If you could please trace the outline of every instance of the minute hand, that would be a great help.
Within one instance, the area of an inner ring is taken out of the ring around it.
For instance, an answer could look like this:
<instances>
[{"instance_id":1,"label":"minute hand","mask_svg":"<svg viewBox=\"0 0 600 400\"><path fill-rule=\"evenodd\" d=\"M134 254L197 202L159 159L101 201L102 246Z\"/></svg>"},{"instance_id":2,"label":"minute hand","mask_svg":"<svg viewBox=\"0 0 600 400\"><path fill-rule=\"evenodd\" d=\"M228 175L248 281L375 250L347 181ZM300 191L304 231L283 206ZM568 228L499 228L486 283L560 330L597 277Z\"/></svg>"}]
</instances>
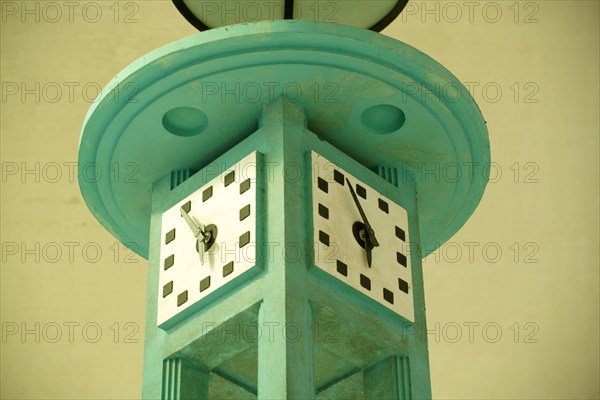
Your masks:
<instances>
[{"instance_id":1,"label":"minute hand","mask_svg":"<svg viewBox=\"0 0 600 400\"><path fill-rule=\"evenodd\" d=\"M364 224L365 224L365 228L367 232L367 237L371 244L375 247L380 246L375 236L375 232L374 231L369 223L355 192L352 185L348 179L349 178L345 178L347 183L354 201L358 209Z\"/></svg>"}]
</instances>

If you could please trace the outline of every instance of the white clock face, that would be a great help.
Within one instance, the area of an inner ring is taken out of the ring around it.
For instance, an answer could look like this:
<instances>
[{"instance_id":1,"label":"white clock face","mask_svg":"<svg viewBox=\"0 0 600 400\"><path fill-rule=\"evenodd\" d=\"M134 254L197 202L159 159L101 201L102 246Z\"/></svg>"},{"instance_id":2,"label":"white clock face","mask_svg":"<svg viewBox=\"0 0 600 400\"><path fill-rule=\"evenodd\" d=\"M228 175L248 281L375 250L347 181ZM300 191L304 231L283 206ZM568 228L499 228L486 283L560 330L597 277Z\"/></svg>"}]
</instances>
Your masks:
<instances>
[{"instance_id":1,"label":"white clock face","mask_svg":"<svg viewBox=\"0 0 600 400\"><path fill-rule=\"evenodd\" d=\"M199 302L213 292L255 266L256 252L256 153L252 153L189 196L180 201L164 213L162 218L157 322L159 326L184 310Z\"/></svg>"},{"instance_id":2,"label":"white clock face","mask_svg":"<svg viewBox=\"0 0 600 400\"><path fill-rule=\"evenodd\" d=\"M313 151L312 159L314 240L315 244L315 265L335 277L410 321L414 322L413 294L408 226L408 215L406 210L323 157ZM359 209L359 205L369 225L373 230L378 246L374 247L369 241L367 227ZM372 246L370 267L367 251Z\"/></svg>"}]
</instances>

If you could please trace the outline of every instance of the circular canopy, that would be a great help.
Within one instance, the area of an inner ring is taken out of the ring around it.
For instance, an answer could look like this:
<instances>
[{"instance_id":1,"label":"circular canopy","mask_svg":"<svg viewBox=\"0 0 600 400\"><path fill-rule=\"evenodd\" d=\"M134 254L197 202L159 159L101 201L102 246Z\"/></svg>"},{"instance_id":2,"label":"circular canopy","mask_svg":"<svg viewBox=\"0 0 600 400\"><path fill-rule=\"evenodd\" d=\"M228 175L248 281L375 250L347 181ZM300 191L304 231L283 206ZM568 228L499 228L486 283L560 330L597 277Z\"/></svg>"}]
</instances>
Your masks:
<instances>
[{"instance_id":1,"label":"circular canopy","mask_svg":"<svg viewBox=\"0 0 600 400\"><path fill-rule=\"evenodd\" d=\"M279 0L258 2L242 0L208 1L204 0L173 0L174 4L182 15L195 27L202 31L214 28L247 22L270 21L286 19L305 20L316 22L327 22L343 24L368 29L379 32L389 25L403 10L408 0L343 0L339 1L323 0Z\"/></svg>"},{"instance_id":2,"label":"circular canopy","mask_svg":"<svg viewBox=\"0 0 600 400\"><path fill-rule=\"evenodd\" d=\"M88 112L81 136L79 152L79 183L85 201L96 218L124 244L137 243L133 250L147 258L151 205L152 184L172 171L189 168L197 171L254 132L264 104L281 95L294 98L304 108L310 130L369 168L403 164L410 171L417 184L420 233L424 256L448 240L469 218L482 196L488 179L490 155L486 125L475 102L458 80L436 61L404 43L369 31L336 24L325 24L306 21L275 21L235 25L190 36L149 53L118 74Z\"/></svg>"}]
</instances>

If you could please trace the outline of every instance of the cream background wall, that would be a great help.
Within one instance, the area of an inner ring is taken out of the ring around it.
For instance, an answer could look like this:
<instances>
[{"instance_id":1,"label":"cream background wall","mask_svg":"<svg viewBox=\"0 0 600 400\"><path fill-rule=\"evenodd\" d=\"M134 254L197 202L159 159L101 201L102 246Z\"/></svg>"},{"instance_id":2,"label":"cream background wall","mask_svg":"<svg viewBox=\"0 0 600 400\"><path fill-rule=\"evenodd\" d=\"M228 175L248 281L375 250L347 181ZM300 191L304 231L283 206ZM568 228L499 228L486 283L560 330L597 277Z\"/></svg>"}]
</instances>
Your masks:
<instances>
[{"instance_id":1,"label":"cream background wall","mask_svg":"<svg viewBox=\"0 0 600 400\"><path fill-rule=\"evenodd\" d=\"M559 1L410 2L405 14L382 33L408 43L435 58L469 86L488 122L493 160L492 179L481 204L464 229L424 262L433 398L450 399L599 399L599 238L598 234L599 126L599 1ZM1 193L1 319L2 323L0 393L3 399L126 399L140 398L145 312L146 261L125 250L96 221L83 203L71 166L76 162L80 127L98 89L131 62L158 47L195 32L168 0L145 1L47 2L0 1L0 77L2 88L0 123L2 170Z\"/></svg>"}]
</instances>

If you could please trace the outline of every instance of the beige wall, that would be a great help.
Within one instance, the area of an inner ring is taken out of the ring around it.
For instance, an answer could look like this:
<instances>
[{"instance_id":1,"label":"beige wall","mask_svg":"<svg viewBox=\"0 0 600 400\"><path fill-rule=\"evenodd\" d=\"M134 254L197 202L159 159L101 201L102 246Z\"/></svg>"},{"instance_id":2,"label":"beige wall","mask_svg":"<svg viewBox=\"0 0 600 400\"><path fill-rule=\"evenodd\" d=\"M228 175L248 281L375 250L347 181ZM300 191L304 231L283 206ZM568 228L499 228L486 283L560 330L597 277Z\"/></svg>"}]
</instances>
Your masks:
<instances>
[{"instance_id":1,"label":"beige wall","mask_svg":"<svg viewBox=\"0 0 600 400\"><path fill-rule=\"evenodd\" d=\"M435 398L476 399L599 398L598 271L599 5L598 1L562 1L474 3L472 18L465 2L413 2L408 14L383 33L411 44L438 60L464 82L472 82L473 92L488 122L496 177L470 221L447 245L424 261L433 393ZM137 257L127 263L128 253L97 223L83 203L76 183L69 175L69 163L76 162L79 131L97 85L103 85L133 60L160 46L195 32L167 0L117 3L99 0L102 17L92 24L94 9L76 1L71 23L65 2L56 2L64 14L53 22L56 10L39 3L40 13L23 15L24 2L1 1L1 154L2 160L1 227L3 254L1 273L1 397L9 399L60 398L138 398L141 392L146 261ZM39 173L9 175L12 167L34 169L39 165ZM21 90L24 84L35 93L10 95L15 85ZM34 331L39 323L39 344L34 332L21 337L23 327ZM57 162L62 176L54 183ZM59 325L63 335L52 343ZM96 245L103 252L94 263ZM498 8L502 13L500 21L493 23ZM103 335L93 344L98 326ZM493 343L498 327L502 335ZM67 250L74 241L72 258ZM132 12L131 23L123 22ZM63 90L57 99L56 86ZM20 333L8 335L16 327Z\"/></svg>"}]
</instances>

